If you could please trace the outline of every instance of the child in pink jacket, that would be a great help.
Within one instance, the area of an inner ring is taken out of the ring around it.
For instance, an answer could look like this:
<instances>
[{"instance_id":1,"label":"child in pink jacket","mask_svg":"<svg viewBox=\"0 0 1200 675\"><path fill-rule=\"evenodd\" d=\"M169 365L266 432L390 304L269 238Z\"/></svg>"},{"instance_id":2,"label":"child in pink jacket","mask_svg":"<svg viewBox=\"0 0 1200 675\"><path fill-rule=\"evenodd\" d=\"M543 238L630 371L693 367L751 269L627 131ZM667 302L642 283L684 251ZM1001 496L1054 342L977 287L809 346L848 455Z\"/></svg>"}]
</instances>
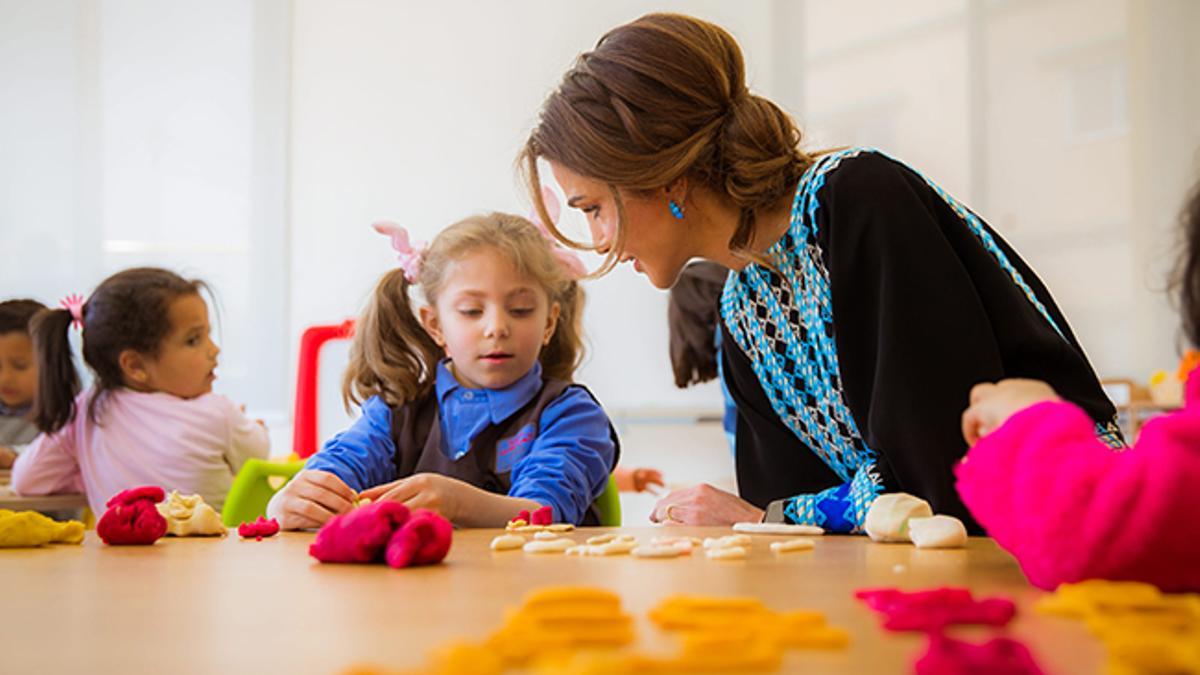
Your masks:
<instances>
[{"instance_id":1,"label":"child in pink jacket","mask_svg":"<svg viewBox=\"0 0 1200 675\"><path fill-rule=\"evenodd\" d=\"M971 448L957 469L957 488L966 506L997 543L1015 556L1031 583L1044 589L1092 578L1149 582L1167 591L1200 590L1200 371L1194 371L1187 382L1185 409L1147 422L1135 446L1123 451L1113 451L1095 437L1093 421L1074 405L1061 401L1047 384L1031 380L1010 380L975 386L963 420L964 434ZM1200 344L1200 185L1183 219L1187 245L1176 275L1185 332L1192 344Z\"/></svg>"},{"instance_id":2,"label":"child in pink jacket","mask_svg":"<svg viewBox=\"0 0 1200 675\"><path fill-rule=\"evenodd\" d=\"M211 392L219 349L211 339L207 304L201 296L204 284L159 268L138 268L121 271L105 280L85 302L79 297L68 298L61 309L43 310L31 321L38 362L39 381L33 407L34 421L41 433L13 465L12 490L23 496L85 491L92 511L99 517L111 497L124 490L149 485L201 496L216 509L221 509L234 476L248 458L266 459L269 448L268 433L261 423L248 419L233 401ZM81 328L83 357L94 376L93 384L82 392L68 336L73 324Z\"/></svg>"}]
</instances>

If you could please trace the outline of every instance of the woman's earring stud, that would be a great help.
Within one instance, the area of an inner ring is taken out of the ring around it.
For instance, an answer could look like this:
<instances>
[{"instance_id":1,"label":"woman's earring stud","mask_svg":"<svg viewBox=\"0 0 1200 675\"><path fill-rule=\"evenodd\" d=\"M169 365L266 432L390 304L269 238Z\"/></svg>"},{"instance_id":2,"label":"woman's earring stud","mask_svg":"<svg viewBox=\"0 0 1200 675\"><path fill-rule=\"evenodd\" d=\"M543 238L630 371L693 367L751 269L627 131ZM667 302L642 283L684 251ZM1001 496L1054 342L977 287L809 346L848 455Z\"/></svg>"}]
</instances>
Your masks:
<instances>
[{"instance_id":1,"label":"woman's earring stud","mask_svg":"<svg viewBox=\"0 0 1200 675\"><path fill-rule=\"evenodd\" d=\"M681 221L684 217L683 208L673 200L669 200L668 204L671 212L674 218Z\"/></svg>"}]
</instances>

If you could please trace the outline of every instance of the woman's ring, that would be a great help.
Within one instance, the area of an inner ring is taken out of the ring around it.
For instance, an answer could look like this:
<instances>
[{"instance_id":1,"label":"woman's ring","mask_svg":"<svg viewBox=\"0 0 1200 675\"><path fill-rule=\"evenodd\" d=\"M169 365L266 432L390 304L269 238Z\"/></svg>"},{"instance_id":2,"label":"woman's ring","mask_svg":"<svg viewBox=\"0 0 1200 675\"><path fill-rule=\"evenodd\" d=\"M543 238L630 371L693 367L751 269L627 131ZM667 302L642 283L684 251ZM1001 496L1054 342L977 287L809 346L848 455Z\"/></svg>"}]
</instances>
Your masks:
<instances>
[{"instance_id":1,"label":"woman's ring","mask_svg":"<svg viewBox=\"0 0 1200 675\"><path fill-rule=\"evenodd\" d=\"M667 522L682 522L673 517L672 513L672 509L676 507L676 504L668 504L665 510L665 517Z\"/></svg>"}]
</instances>

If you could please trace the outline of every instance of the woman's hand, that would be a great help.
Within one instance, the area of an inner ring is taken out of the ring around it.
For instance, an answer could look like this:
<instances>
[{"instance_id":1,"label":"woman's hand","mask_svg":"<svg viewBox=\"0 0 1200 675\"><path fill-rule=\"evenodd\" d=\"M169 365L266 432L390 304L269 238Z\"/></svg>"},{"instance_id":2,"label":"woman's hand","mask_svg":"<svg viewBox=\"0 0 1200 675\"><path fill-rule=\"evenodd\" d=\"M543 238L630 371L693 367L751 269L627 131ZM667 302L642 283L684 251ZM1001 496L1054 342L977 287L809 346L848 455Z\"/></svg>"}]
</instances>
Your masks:
<instances>
[{"instance_id":1,"label":"woman's hand","mask_svg":"<svg viewBox=\"0 0 1200 675\"><path fill-rule=\"evenodd\" d=\"M659 501L650 517L652 522L669 524L703 526L727 526L737 522L760 522L765 513L753 505L730 493L718 489L708 484L700 484L695 486L673 491Z\"/></svg>"},{"instance_id":2,"label":"woman's hand","mask_svg":"<svg viewBox=\"0 0 1200 675\"><path fill-rule=\"evenodd\" d=\"M962 434L969 445L974 445L977 441L998 428L1014 414L1028 407L1041 402L1061 400L1049 385L1041 381L1025 379L1009 379L994 383L982 383L975 386L970 392L970 406L962 415Z\"/></svg>"},{"instance_id":3,"label":"woman's hand","mask_svg":"<svg viewBox=\"0 0 1200 675\"><path fill-rule=\"evenodd\" d=\"M464 513L464 504L477 489L462 481L439 474L429 473L419 473L399 480L373 487L360 493L360 498L368 498L373 501L386 500L398 501L412 509L425 509L434 511L454 523Z\"/></svg>"},{"instance_id":4,"label":"woman's hand","mask_svg":"<svg viewBox=\"0 0 1200 675\"><path fill-rule=\"evenodd\" d=\"M11 469L16 460L17 454L12 448L5 446L0 446L0 469Z\"/></svg>"},{"instance_id":5,"label":"woman's hand","mask_svg":"<svg viewBox=\"0 0 1200 675\"><path fill-rule=\"evenodd\" d=\"M352 510L356 497L354 491L335 475L329 472L317 470L305 470L300 472L273 497L268 505L267 516L277 519L282 529L289 530L319 528L334 516Z\"/></svg>"}]
</instances>

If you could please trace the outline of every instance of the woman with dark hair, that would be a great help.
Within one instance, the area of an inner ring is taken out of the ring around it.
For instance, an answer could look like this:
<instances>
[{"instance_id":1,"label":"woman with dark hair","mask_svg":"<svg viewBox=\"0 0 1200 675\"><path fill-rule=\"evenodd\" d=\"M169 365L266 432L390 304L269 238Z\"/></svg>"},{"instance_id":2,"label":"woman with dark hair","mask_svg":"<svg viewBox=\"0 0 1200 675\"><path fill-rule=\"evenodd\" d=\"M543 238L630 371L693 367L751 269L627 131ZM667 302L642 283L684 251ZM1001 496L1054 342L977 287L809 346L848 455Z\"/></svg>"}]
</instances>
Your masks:
<instances>
[{"instance_id":1,"label":"woman with dark hair","mask_svg":"<svg viewBox=\"0 0 1200 675\"><path fill-rule=\"evenodd\" d=\"M937 512L960 517L974 533L979 530L954 491L952 469L967 449L959 432L960 413L974 383L1013 377L1040 377L1087 411L1100 433L1119 446L1113 408L1052 296L1018 255L974 213L913 169L876 151L853 149L821 154L805 153L797 125L776 104L747 90L741 50L725 29L682 14L651 14L612 30L576 62L546 101L520 159L542 221L551 222L541 198L539 160L548 164L571 206L586 213L594 244L567 243L608 254L602 272L629 261L658 288L670 288L689 259L701 257L730 269L721 300L722 364L738 412L736 461L739 497L705 485L676 490L658 502L652 520L702 525L754 520L816 524L832 531L860 531L869 505L882 492L903 491L928 500Z\"/></svg>"},{"instance_id":2,"label":"woman with dark hair","mask_svg":"<svg viewBox=\"0 0 1200 675\"><path fill-rule=\"evenodd\" d=\"M1048 382L1015 379L977 385L962 419L963 434L972 446L958 472L958 490L967 506L999 544L1014 554L1032 583L1046 589L1091 578L1146 581L1167 590L1200 590L1200 527L1196 523L1200 503L1200 374L1193 370L1187 382L1185 409L1147 422L1134 448L1116 454L1092 437L1085 413L1063 399ZM1200 345L1200 188L1198 184L1183 217L1184 248L1174 274L1185 336L1192 345Z\"/></svg>"}]
</instances>

